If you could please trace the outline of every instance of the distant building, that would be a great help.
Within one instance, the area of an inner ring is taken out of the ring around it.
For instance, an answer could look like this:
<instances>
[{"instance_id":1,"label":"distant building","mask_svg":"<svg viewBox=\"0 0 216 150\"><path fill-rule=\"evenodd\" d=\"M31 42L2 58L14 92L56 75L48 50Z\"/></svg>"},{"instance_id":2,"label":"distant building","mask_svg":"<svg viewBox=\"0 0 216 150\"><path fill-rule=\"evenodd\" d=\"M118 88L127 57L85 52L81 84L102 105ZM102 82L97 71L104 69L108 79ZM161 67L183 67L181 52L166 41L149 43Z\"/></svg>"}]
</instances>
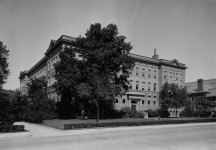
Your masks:
<instances>
[{"instance_id":1,"label":"distant building","mask_svg":"<svg viewBox=\"0 0 216 150\"><path fill-rule=\"evenodd\" d=\"M185 72L186 68L185 64L180 63L175 59L171 60L159 59L159 55L157 55L155 48L153 58L138 55L134 54L129 55L134 58L136 62L135 66L130 72L130 76L128 80L130 81L130 90L126 94L121 97L116 97L115 104L116 109L120 109L127 106L139 111L144 111L150 109L157 109L159 106L159 92L161 88L166 81L169 83L174 83L180 86L185 86ZM47 92L50 99L60 100L56 93L52 85L55 81L54 77L54 64L60 60L59 56L59 52L64 50L66 46L73 47L73 43L75 40L75 38L63 35L56 41L52 39L44 57L29 70L21 72L19 77L20 81L20 88L22 93L25 94L27 91L26 85L30 78L45 76L47 77L47 84L48 88ZM169 109L172 118L175 113L176 109ZM79 54L75 54L77 59L82 59Z\"/></svg>"},{"instance_id":2,"label":"distant building","mask_svg":"<svg viewBox=\"0 0 216 150\"><path fill-rule=\"evenodd\" d=\"M189 97L190 97L192 102L197 102L195 101L199 98L204 98L205 100L209 100L213 103L214 102L216 102L216 79L202 80L204 79L199 79L195 82L192 82L186 83L187 91L188 89ZM213 107L209 108L216 111L216 107L212 106ZM200 107L199 106L194 105L195 110L196 109Z\"/></svg>"}]
</instances>

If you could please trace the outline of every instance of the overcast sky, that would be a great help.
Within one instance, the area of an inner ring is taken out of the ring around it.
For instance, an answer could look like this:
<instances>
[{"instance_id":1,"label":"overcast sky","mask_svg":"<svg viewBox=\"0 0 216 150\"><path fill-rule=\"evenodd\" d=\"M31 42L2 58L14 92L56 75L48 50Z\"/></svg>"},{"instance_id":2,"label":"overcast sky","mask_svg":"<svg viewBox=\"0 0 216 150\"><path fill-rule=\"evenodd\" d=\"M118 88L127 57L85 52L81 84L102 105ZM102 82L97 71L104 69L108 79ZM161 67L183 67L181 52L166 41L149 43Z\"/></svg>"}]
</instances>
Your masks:
<instances>
[{"instance_id":1,"label":"overcast sky","mask_svg":"<svg viewBox=\"0 0 216 150\"><path fill-rule=\"evenodd\" d=\"M42 58L49 45L51 39L57 39L62 35L66 35L74 37L85 34L86 30L94 23L101 23L103 27L111 23L116 24L120 34L127 37L127 41L131 41L133 48L131 52L137 54L149 57L152 57L154 48L156 48L160 58L169 60L176 59L181 63L185 63L188 68L186 71L186 82L190 82L195 81L200 78L207 79L216 78L216 0L0 0L0 39L7 47L10 51L9 66L11 73L6 84L4 86L5 89L15 89L19 87L19 80L18 78L20 71L29 69Z\"/></svg>"}]
</instances>

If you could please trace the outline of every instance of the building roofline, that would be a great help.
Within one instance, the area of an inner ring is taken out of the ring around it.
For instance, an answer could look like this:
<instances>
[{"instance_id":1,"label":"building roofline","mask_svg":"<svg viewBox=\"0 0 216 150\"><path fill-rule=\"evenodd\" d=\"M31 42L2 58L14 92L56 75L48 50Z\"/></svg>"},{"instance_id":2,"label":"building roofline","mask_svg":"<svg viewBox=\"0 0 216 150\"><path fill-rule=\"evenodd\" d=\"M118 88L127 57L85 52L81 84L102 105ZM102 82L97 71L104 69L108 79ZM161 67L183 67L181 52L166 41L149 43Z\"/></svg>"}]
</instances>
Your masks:
<instances>
[{"instance_id":1,"label":"building roofline","mask_svg":"<svg viewBox=\"0 0 216 150\"><path fill-rule=\"evenodd\" d=\"M57 46L60 42L64 41L67 42L71 42L76 40L76 38L65 35L61 35L59 39L58 37L58 41L57 39L55 43L53 47L52 45L52 47L47 49L47 51L43 54L46 55L51 52L53 48Z\"/></svg>"},{"instance_id":2,"label":"building roofline","mask_svg":"<svg viewBox=\"0 0 216 150\"><path fill-rule=\"evenodd\" d=\"M203 81L216 80L216 78L211 79L203 80ZM197 81L192 81L194 82L188 82L184 84L191 83L197 83Z\"/></svg>"},{"instance_id":3,"label":"building roofline","mask_svg":"<svg viewBox=\"0 0 216 150\"><path fill-rule=\"evenodd\" d=\"M176 60L178 59L174 59L170 61L171 60L161 59L157 60L159 59L155 59L153 58L140 55L131 53L129 53L131 56L132 57L135 59L140 60L145 60L145 61L157 64L165 64L170 66L175 66L173 65L169 63L172 62L174 60L178 61ZM182 66L176 66L175 67L179 68L183 68L184 69L189 68L185 66L186 65L182 63L178 63ZM138 57L133 57L133 55L138 56ZM167 61L169 62L164 62L163 60ZM138 58L139 56L141 58Z\"/></svg>"},{"instance_id":4,"label":"building roofline","mask_svg":"<svg viewBox=\"0 0 216 150\"><path fill-rule=\"evenodd\" d=\"M36 63L33 67L29 69L28 74L30 73L41 64L46 60L46 56L44 56L41 60Z\"/></svg>"}]
</instances>

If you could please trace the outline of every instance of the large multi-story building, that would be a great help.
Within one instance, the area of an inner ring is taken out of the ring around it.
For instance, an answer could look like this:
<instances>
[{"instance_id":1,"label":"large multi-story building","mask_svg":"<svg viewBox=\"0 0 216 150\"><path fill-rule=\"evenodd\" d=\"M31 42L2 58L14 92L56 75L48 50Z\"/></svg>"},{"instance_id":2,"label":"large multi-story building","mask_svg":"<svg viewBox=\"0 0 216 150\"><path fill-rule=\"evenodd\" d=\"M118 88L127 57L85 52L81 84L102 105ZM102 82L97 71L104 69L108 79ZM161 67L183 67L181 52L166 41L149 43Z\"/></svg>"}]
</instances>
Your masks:
<instances>
[{"instance_id":1,"label":"large multi-story building","mask_svg":"<svg viewBox=\"0 0 216 150\"><path fill-rule=\"evenodd\" d=\"M130 71L130 75L129 79L130 83L130 89L126 94L121 97L116 97L115 105L116 109L120 109L123 107L130 107L139 111L144 111L150 109L157 109L159 105L159 92L161 88L165 82L174 83L180 86L185 86L185 72L186 68L185 64L180 63L175 59L171 60L159 59L159 55L156 54L156 48L152 57L153 58L138 55L134 54L129 55L135 59L135 67ZM53 87L52 86L55 81L54 76L53 78L54 72L54 64L59 60L59 56L60 51L63 51L66 46L73 46L74 40L76 39L68 36L62 35L57 41L51 40L49 47L45 53L45 56L28 71L21 71L19 78L20 80L20 90L24 95L27 91L26 85L30 78L45 76L47 77L47 84L48 88L47 92L49 98L53 99L58 100L58 97ZM76 53L76 59L81 59L80 55ZM171 115L175 114L175 110L170 110Z\"/></svg>"}]
</instances>

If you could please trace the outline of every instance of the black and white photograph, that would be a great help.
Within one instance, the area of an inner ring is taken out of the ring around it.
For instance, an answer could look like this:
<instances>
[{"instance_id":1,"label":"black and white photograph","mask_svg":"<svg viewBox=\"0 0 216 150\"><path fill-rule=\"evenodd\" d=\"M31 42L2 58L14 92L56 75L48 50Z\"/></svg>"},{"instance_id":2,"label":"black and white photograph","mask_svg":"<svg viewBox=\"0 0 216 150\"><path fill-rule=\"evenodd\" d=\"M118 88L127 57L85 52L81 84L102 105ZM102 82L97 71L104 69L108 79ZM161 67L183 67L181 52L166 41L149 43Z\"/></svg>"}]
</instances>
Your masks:
<instances>
[{"instance_id":1,"label":"black and white photograph","mask_svg":"<svg viewBox=\"0 0 216 150\"><path fill-rule=\"evenodd\" d=\"M0 0L0 150L216 150L216 0Z\"/></svg>"}]
</instances>

